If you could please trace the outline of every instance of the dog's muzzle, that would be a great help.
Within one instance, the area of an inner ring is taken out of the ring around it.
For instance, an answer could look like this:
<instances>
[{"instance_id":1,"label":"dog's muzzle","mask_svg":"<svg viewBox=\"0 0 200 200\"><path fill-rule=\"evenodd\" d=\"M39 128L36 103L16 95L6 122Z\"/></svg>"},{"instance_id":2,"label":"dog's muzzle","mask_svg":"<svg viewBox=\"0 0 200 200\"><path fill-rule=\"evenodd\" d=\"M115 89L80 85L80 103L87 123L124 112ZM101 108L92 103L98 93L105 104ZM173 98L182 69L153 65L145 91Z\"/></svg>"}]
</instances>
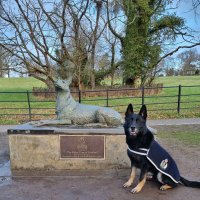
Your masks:
<instances>
[{"instance_id":1,"label":"dog's muzzle","mask_svg":"<svg viewBox=\"0 0 200 200\"><path fill-rule=\"evenodd\" d=\"M129 132L131 136L136 136L137 134L137 129L134 127L130 127Z\"/></svg>"}]
</instances>

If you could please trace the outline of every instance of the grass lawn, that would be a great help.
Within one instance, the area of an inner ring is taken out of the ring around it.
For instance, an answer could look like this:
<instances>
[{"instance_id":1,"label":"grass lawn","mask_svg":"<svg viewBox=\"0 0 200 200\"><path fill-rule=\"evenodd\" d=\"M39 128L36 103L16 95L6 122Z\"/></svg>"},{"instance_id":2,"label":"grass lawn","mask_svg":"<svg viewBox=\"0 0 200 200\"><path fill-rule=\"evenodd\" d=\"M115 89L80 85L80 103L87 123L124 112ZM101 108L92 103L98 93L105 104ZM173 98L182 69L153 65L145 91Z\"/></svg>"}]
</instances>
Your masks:
<instances>
[{"instance_id":1,"label":"grass lawn","mask_svg":"<svg viewBox=\"0 0 200 200\"><path fill-rule=\"evenodd\" d=\"M29 113L28 106L27 97L28 99L27 92L27 91L31 92L34 86L35 87L45 87L44 83L38 80L31 77L32 78L0 78L0 124L18 124L19 122L23 122L28 120L29 119L28 114ZM39 101L41 100L36 98L31 94L29 94L30 100L34 102L31 103L31 107L33 107L32 113L38 112L37 113L45 114L49 113L49 110L44 110L40 108L44 107L51 108L55 108L55 103L49 102L51 103L35 102L33 101ZM40 116L36 116L36 119L41 117ZM19 115L23 113L24 114L23 116ZM54 111L55 113L54 109L50 109Z\"/></svg>"},{"instance_id":2,"label":"grass lawn","mask_svg":"<svg viewBox=\"0 0 200 200\"><path fill-rule=\"evenodd\" d=\"M200 139L200 125L182 125L180 126L168 126L168 128L164 127L161 126L157 127L158 131L158 135L157 137L165 140L172 144L181 144L184 148L185 146L192 147L198 147L199 149Z\"/></svg>"},{"instance_id":3,"label":"grass lawn","mask_svg":"<svg viewBox=\"0 0 200 200\"><path fill-rule=\"evenodd\" d=\"M159 77L156 79L156 83L163 83L164 86L176 86L180 85L184 86L193 85L200 85L200 76L175 76L171 77Z\"/></svg>"},{"instance_id":4,"label":"grass lawn","mask_svg":"<svg viewBox=\"0 0 200 200\"><path fill-rule=\"evenodd\" d=\"M185 145L196 146L194 147L199 146L200 142L200 131L185 131L181 130L183 131L171 133L171 134L170 138L171 137L184 144ZM159 137L166 138L170 136L168 135L167 137L167 134L161 133L161 136Z\"/></svg>"},{"instance_id":5,"label":"grass lawn","mask_svg":"<svg viewBox=\"0 0 200 200\"><path fill-rule=\"evenodd\" d=\"M12 92L10 91L17 92L23 92L29 90L27 91L32 91L32 88L35 87L44 87L45 85L44 83L34 78L30 77L31 78L0 78L0 92Z\"/></svg>"},{"instance_id":6,"label":"grass lawn","mask_svg":"<svg viewBox=\"0 0 200 200\"><path fill-rule=\"evenodd\" d=\"M179 76L177 77L160 77L156 79L156 83L163 83L165 87L172 86L177 86L172 88L165 88L160 94L156 95L146 95L145 102L149 111L149 118L153 119L168 118L198 117L200 117L200 76L193 76L183 77ZM29 112L28 108L27 95L27 91L31 92L33 87L44 87L45 85L40 81L33 78L0 78L0 124L10 124L22 122L29 120L28 114ZM55 117L55 103L51 101L56 99L41 99L34 97L30 92L29 97L31 101L31 113L36 114L33 119L39 119L42 117L37 114L51 114L51 118ZM140 107L141 102L141 98L134 97L126 98L125 99L122 95L122 99L117 99L109 100L109 105L118 111L124 113L127 105L132 102L135 106L135 110L138 111ZM182 87L182 94L181 101L182 102L181 107L182 109L179 115L177 112L177 106L178 96L177 98L178 91L178 85L187 86L192 86L199 85L199 87ZM83 99L82 103L93 104L104 106L107 104L106 100L100 100L101 99L105 99L105 97L98 97L99 100L92 101L87 101L88 99ZM24 116L16 115L21 113L25 114ZM192 96L185 96L189 94L195 94ZM159 109L167 109L164 111L159 111ZM120 82L119 77L115 82ZM24 92L22 93L12 93L14 92ZM47 116L43 116L43 118L48 118ZM163 104L156 104L161 102ZM190 109L183 109L185 108L192 108ZM124 106L118 106L120 105L126 105ZM49 108L47 109L41 109L43 108ZM195 109L191 107L196 107ZM172 109L174 110L167 110Z\"/></svg>"},{"instance_id":7,"label":"grass lawn","mask_svg":"<svg viewBox=\"0 0 200 200\"><path fill-rule=\"evenodd\" d=\"M149 117L152 119L175 118L198 117L200 117L200 76L186 76L184 77L179 76L175 77L160 77L156 79L156 83L163 83L164 87L176 86L171 88L164 88L162 92L157 95L145 95L145 100L144 102L147 106L149 113ZM109 100L109 106L116 106L118 107L114 107L118 112L124 113L126 106L118 106L119 105L126 105L132 102L135 106L135 110L138 111L141 105L142 99L137 97L131 97L133 98L119 99ZM182 85L181 92L182 96L181 97L181 110L180 114L177 113L178 103L178 97L179 85ZM103 106L107 105L106 104L106 100L100 100L97 102ZM116 78L116 84L121 82L120 78ZM199 87L185 87L188 86L198 86ZM87 101L83 103L91 103ZM107 79L107 84L109 81ZM192 94L192 96L187 96Z\"/></svg>"}]
</instances>

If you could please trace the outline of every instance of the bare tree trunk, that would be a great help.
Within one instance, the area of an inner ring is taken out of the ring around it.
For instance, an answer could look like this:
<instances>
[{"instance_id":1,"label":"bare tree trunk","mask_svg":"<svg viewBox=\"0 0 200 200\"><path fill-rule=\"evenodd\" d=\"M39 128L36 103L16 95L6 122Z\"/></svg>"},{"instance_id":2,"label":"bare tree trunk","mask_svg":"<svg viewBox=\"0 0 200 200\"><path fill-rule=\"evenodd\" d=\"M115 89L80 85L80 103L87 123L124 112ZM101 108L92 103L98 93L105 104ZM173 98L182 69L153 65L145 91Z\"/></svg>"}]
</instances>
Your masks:
<instances>
[{"instance_id":1,"label":"bare tree trunk","mask_svg":"<svg viewBox=\"0 0 200 200\"><path fill-rule=\"evenodd\" d=\"M8 67L7 74L8 78L10 78L10 69Z\"/></svg>"},{"instance_id":2,"label":"bare tree trunk","mask_svg":"<svg viewBox=\"0 0 200 200\"><path fill-rule=\"evenodd\" d=\"M91 78L91 88L94 89L95 87L95 48L94 46L91 56L91 76L90 74Z\"/></svg>"},{"instance_id":3,"label":"bare tree trunk","mask_svg":"<svg viewBox=\"0 0 200 200\"><path fill-rule=\"evenodd\" d=\"M112 43L111 48L112 57L111 60L111 87L113 87L114 78L115 68L115 47L116 39L114 43Z\"/></svg>"},{"instance_id":4,"label":"bare tree trunk","mask_svg":"<svg viewBox=\"0 0 200 200\"><path fill-rule=\"evenodd\" d=\"M96 44L99 36L97 36L98 26L99 28L99 23L100 15L102 7L102 2L101 0L97 0L95 1L97 10L96 18L96 22L95 27L93 33L92 49L91 54L91 86L93 90L95 87L95 56Z\"/></svg>"},{"instance_id":5,"label":"bare tree trunk","mask_svg":"<svg viewBox=\"0 0 200 200\"><path fill-rule=\"evenodd\" d=\"M55 90L54 82L52 80L48 79L46 79L45 84L47 85L48 89L48 91L52 92L56 91Z\"/></svg>"}]
</instances>

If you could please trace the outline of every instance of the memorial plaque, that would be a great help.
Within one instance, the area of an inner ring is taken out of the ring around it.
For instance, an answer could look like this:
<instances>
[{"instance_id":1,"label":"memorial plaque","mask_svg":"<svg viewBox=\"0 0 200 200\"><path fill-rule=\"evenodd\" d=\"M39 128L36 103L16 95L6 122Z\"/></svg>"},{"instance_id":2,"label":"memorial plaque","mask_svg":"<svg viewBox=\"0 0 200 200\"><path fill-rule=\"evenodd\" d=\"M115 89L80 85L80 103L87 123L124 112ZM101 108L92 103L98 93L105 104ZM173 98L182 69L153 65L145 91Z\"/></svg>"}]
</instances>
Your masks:
<instances>
[{"instance_id":1,"label":"memorial plaque","mask_svg":"<svg viewBox=\"0 0 200 200\"><path fill-rule=\"evenodd\" d=\"M90 159L105 159L105 136L87 135L63 135L65 136L60 136L60 150L61 158L71 158Z\"/></svg>"}]
</instances>

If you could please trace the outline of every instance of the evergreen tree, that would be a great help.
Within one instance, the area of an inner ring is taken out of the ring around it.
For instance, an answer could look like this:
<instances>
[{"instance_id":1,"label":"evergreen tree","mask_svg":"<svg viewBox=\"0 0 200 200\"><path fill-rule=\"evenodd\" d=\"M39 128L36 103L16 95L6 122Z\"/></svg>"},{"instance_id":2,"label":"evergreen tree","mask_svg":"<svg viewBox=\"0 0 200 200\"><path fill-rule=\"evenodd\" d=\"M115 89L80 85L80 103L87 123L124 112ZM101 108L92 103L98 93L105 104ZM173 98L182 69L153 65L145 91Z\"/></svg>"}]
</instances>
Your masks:
<instances>
[{"instance_id":1,"label":"evergreen tree","mask_svg":"<svg viewBox=\"0 0 200 200\"><path fill-rule=\"evenodd\" d=\"M139 78L142 86L148 82L148 78L151 71L155 68L158 63L164 42L167 41L175 41L176 36L184 34L181 30L184 28L184 20L174 14L170 14L165 11L170 2L169 0L121 0L121 9L124 13L126 18L125 32L124 36L120 36L116 31L112 29L110 21L109 22L109 26L114 34L119 37L122 45L122 53L124 76L124 82L127 84L135 84L135 81Z\"/></svg>"}]
</instances>

